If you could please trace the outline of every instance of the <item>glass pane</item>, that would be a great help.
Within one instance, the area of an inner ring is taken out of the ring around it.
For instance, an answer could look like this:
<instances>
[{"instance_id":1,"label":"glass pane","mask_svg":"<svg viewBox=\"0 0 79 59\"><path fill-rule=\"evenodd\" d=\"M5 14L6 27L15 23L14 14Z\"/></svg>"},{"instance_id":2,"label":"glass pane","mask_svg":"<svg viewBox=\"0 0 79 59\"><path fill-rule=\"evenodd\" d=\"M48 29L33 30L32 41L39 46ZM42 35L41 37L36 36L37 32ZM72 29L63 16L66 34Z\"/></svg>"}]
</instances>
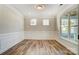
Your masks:
<instances>
[{"instance_id":1,"label":"glass pane","mask_svg":"<svg viewBox=\"0 0 79 59\"><path fill-rule=\"evenodd\" d=\"M76 16L71 16L70 19L70 39L76 41L78 41L78 17Z\"/></svg>"},{"instance_id":2,"label":"glass pane","mask_svg":"<svg viewBox=\"0 0 79 59\"><path fill-rule=\"evenodd\" d=\"M61 20L61 36L65 38L68 38L68 16L63 16Z\"/></svg>"},{"instance_id":3,"label":"glass pane","mask_svg":"<svg viewBox=\"0 0 79 59\"><path fill-rule=\"evenodd\" d=\"M49 19L44 19L43 21L43 25L49 25Z\"/></svg>"},{"instance_id":4,"label":"glass pane","mask_svg":"<svg viewBox=\"0 0 79 59\"><path fill-rule=\"evenodd\" d=\"M36 19L32 19L30 22L30 25L36 25L37 23L36 24Z\"/></svg>"}]
</instances>

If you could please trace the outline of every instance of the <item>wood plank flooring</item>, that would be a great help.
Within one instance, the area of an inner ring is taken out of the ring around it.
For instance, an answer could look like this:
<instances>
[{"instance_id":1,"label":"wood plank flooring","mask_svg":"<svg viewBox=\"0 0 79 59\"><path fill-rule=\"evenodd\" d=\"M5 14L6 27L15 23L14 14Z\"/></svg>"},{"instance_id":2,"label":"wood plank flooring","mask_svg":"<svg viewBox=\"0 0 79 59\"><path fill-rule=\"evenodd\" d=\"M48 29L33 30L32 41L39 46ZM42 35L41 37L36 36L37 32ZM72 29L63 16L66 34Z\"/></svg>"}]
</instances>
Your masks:
<instances>
[{"instance_id":1,"label":"wood plank flooring","mask_svg":"<svg viewBox=\"0 0 79 59\"><path fill-rule=\"evenodd\" d=\"M74 55L74 53L73 53L66 48L55 40L25 40L21 42L16 45L5 52L1 54L3 55Z\"/></svg>"}]
</instances>

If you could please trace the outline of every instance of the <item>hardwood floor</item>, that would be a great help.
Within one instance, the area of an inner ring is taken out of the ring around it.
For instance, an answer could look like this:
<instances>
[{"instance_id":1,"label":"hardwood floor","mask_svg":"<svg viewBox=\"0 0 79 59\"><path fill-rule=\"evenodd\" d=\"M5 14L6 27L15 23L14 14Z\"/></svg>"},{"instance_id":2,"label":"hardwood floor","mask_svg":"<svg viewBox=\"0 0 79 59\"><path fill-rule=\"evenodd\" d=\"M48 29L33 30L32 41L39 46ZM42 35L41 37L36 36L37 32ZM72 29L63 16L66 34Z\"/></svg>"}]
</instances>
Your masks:
<instances>
[{"instance_id":1,"label":"hardwood floor","mask_svg":"<svg viewBox=\"0 0 79 59\"><path fill-rule=\"evenodd\" d=\"M74 55L74 53L73 53L66 48L55 40L25 40L21 42L16 45L10 49L3 53L1 54L4 55Z\"/></svg>"}]
</instances>

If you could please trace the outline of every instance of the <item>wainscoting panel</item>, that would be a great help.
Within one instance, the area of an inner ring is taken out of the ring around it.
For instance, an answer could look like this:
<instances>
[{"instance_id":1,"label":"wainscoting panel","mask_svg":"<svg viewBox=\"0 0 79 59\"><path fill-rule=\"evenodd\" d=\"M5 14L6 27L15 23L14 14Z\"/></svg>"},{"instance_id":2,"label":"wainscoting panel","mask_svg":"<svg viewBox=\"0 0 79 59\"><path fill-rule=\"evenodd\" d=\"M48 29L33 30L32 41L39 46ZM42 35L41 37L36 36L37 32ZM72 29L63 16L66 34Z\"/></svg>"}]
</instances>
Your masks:
<instances>
[{"instance_id":1,"label":"wainscoting panel","mask_svg":"<svg viewBox=\"0 0 79 59\"><path fill-rule=\"evenodd\" d=\"M23 32L16 32L12 33L0 34L0 54L4 52L18 43L24 39L24 35Z\"/></svg>"},{"instance_id":2,"label":"wainscoting panel","mask_svg":"<svg viewBox=\"0 0 79 59\"><path fill-rule=\"evenodd\" d=\"M56 31L25 31L24 34L24 38L27 39L37 39L35 40L39 39L37 40L44 40L42 39L47 40L50 39L48 40L57 39L58 38L57 33Z\"/></svg>"}]
</instances>

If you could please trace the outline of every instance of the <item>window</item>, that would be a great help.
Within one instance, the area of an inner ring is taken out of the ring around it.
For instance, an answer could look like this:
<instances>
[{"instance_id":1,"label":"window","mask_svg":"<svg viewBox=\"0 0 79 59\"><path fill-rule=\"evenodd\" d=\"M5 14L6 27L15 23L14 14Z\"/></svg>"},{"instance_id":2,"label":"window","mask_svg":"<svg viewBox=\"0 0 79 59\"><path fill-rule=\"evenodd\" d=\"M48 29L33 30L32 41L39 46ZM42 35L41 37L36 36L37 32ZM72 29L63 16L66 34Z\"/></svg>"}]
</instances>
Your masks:
<instances>
[{"instance_id":1,"label":"window","mask_svg":"<svg viewBox=\"0 0 79 59\"><path fill-rule=\"evenodd\" d=\"M77 15L78 11L76 10L74 10L68 13L69 14L64 15L61 17L60 26L60 31L61 39L65 39L72 42L76 42L77 44L78 40L78 13Z\"/></svg>"},{"instance_id":2,"label":"window","mask_svg":"<svg viewBox=\"0 0 79 59\"><path fill-rule=\"evenodd\" d=\"M63 16L61 20L61 36L65 38L68 38L68 16Z\"/></svg>"},{"instance_id":3,"label":"window","mask_svg":"<svg viewBox=\"0 0 79 59\"><path fill-rule=\"evenodd\" d=\"M78 18L75 14L74 16L70 16L70 38L73 40L78 41Z\"/></svg>"},{"instance_id":4,"label":"window","mask_svg":"<svg viewBox=\"0 0 79 59\"><path fill-rule=\"evenodd\" d=\"M43 21L43 25L49 25L49 19L44 19Z\"/></svg>"},{"instance_id":5,"label":"window","mask_svg":"<svg viewBox=\"0 0 79 59\"><path fill-rule=\"evenodd\" d=\"M36 19L32 19L30 22L30 25L37 25L37 23Z\"/></svg>"}]
</instances>

